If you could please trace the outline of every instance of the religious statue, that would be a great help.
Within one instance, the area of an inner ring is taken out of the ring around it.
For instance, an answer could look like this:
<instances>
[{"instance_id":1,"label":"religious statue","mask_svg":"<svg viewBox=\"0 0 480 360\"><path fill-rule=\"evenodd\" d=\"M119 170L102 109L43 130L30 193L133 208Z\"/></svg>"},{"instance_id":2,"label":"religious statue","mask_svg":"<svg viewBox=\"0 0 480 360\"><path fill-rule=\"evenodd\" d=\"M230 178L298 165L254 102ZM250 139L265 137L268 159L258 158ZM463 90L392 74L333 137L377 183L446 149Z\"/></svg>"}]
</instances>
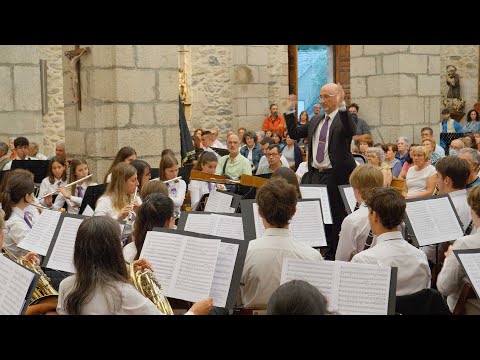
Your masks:
<instances>
[{"instance_id":1,"label":"religious statue","mask_svg":"<svg viewBox=\"0 0 480 360\"><path fill-rule=\"evenodd\" d=\"M77 64L81 56L91 49L87 47L88 48L80 48L70 51L65 52L65 56L69 59L69 68L68 73L72 81L72 89L71 87L72 92L73 102L71 103L78 104L80 97L79 90L80 92L79 79L80 75L78 70L79 68Z\"/></svg>"},{"instance_id":2,"label":"religious statue","mask_svg":"<svg viewBox=\"0 0 480 360\"><path fill-rule=\"evenodd\" d=\"M446 98L443 99L443 103L444 107L450 110L453 118L455 118L458 122L465 113L461 110L464 108L466 101L461 98L460 91L460 85L459 76L457 72L457 68L453 65L447 65L446 67L447 73L446 78L446 82L449 88Z\"/></svg>"}]
</instances>

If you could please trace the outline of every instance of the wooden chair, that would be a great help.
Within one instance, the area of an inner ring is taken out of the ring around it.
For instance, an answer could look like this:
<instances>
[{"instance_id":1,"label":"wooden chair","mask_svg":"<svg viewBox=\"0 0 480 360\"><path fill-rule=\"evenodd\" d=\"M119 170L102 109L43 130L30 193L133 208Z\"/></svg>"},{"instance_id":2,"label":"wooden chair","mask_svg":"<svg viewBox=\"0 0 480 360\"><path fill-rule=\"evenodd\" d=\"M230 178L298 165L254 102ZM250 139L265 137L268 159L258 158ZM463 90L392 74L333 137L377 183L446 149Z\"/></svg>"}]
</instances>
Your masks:
<instances>
[{"instance_id":1,"label":"wooden chair","mask_svg":"<svg viewBox=\"0 0 480 360\"><path fill-rule=\"evenodd\" d=\"M264 177L245 175L247 174L242 174L240 178L240 183L241 185L255 188L258 188L264 185L268 180L267 178L262 178Z\"/></svg>"},{"instance_id":2,"label":"wooden chair","mask_svg":"<svg viewBox=\"0 0 480 360\"><path fill-rule=\"evenodd\" d=\"M476 298L476 295L474 291L472 286L468 283L466 283L463 287L460 295L453 311L453 315L464 315L465 313L465 307L468 300Z\"/></svg>"},{"instance_id":3,"label":"wooden chair","mask_svg":"<svg viewBox=\"0 0 480 360\"><path fill-rule=\"evenodd\" d=\"M391 187L395 188L398 191L403 195L406 194L407 190L406 185L406 181L405 179L397 178L393 178L391 183L390 186Z\"/></svg>"}]
</instances>

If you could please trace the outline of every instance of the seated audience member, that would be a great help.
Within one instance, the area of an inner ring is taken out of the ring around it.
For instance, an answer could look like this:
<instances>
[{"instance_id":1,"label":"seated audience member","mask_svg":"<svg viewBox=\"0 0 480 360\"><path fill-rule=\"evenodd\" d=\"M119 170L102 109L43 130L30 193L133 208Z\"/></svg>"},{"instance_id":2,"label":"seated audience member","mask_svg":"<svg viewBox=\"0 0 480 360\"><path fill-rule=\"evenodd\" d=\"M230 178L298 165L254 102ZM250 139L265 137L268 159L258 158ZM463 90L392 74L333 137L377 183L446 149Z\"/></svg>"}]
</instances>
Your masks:
<instances>
[{"instance_id":1,"label":"seated audience member","mask_svg":"<svg viewBox=\"0 0 480 360\"><path fill-rule=\"evenodd\" d=\"M265 131L265 137L271 138L272 137L272 133L274 133L270 130L266 130L268 131Z\"/></svg>"},{"instance_id":2,"label":"seated audience member","mask_svg":"<svg viewBox=\"0 0 480 360\"><path fill-rule=\"evenodd\" d=\"M396 154L396 158L401 162L403 166L409 154L409 142L407 138L405 137L399 137L397 140L397 146L398 150ZM414 146L414 144L411 145Z\"/></svg>"},{"instance_id":3,"label":"seated audience member","mask_svg":"<svg viewBox=\"0 0 480 360\"><path fill-rule=\"evenodd\" d=\"M175 155L174 151L168 148L166 149L164 149L161 153L161 158L167 155L172 156L170 157L175 157Z\"/></svg>"},{"instance_id":4,"label":"seated audience member","mask_svg":"<svg viewBox=\"0 0 480 360\"><path fill-rule=\"evenodd\" d=\"M406 175L407 175L409 169L413 166L414 166L413 162L413 158L412 153L413 155L413 149L419 145L416 144L411 144L410 149L409 147L407 158L406 156L405 161L402 166L402 169L398 177L402 179L406 179Z\"/></svg>"},{"instance_id":5,"label":"seated audience member","mask_svg":"<svg viewBox=\"0 0 480 360\"><path fill-rule=\"evenodd\" d=\"M261 142L262 149L263 153L263 155L260 159L257 170L259 167L263 166L268 165L268 160L266 156L266 153L269 147L269 146L274 144L273 139L269 137L265 137ZM283 167L289 167L287 159L282 155L280 159Z\"/></svg>"},{"instance_id":6,"label":"seated audience member","mask_svg":"<svg viewBox=\"0 0 480 360\"><path fill-rule=\"evenodd\" d=\"M282 150L282 155L288 160L289 166L292 170L296 171L298 167L303 160L303 156L299 146L296 141L290 138L287 131L285 131L285 145Z\"/></svg>"},{"instance_id":7,"label":"seated audience member","mask_svg":"<svg viewBox=\"0 0 480 360\"><path fill-rule=\"evenodd\" d=\"M369 147L373 147L373 140L370 134L365 134L360 136L359 145L360 154L364 156L366 159L366 152Z\"/></svg>"},{"instance_id":8,"label":"seated audience member","mask_svg":"<svg viewBox=\"0 0 480 360\"><path fill-rule=\"evenodd\" d=\"M64 158L55 156L50 160L49 169L48 167L47 177L42 180L39 191L38 196L42 197L47 194L51 193L56 192L58 187L62 187L67 184L67 180L66 163ZM41 205L50 208L53 206L53 199L52 194L38 201Z\"/></svg>"},{"instance_id":9,"label":"seated audience member","mask_svg":"<svg viewBox=\"0 0 480 360\"><path fill-rule=\"evenodd\" d=\"M122 253L120 242L120 229L117 222L107 217L93 217L84 220L81 224L76 236L73 260L77 273L63 280L60 284L57 313L61 315L163 315L148 298L144 297L129 281L128 271ZM208 314L213 304L213 298L207 298L193 305L189 312L193 314ZM144 258L135 262L135 270L151 269L150 264Z\"/></svg>"},{"instance_id":10,"label":"seated audience member","mask_svg":"<svg viewBox=\"0 0 480 360\"><path fill-rule=\"evenodd\" d=\"M246 145L245 144L243 140L244 139L244 135L247 130L245 127L240 127L238 130L238 136L241 142L241 145L242 147Z\"/></svg>"},{"instance_id":11,"label":"seated audience member","mask_svg":"<svg viewBox=\"0 0 480 360\"><path fill-rule=\"evenodd\" d=\"M121 162L114 167L111 173L111 182L109 183L105 193L98 199L95 211L94 216L106 216L118 220L125 220L131 212L141 204L140 197L133 199L137 185L138 187L137 173L135 167L127 163ZM131 205L132 199L134 206Z\"/></svg>"},{"instance_id":12,"label":"seated audience member","mask_svg":"<svg viewBox=\"0 0 480 360\"><path fill-rule=\"evenodd\" d=\"M133 148L129 147L123 147L118 151L112 164L107 172L104 179L104 183L109 183L111 180L113 168L118 164L121 163L125 163L130 164L132 161L137 159L137 155L135 150Z\"/></svg>"},{"instance_id":13,"label":"seated audience member","mask_svg":"<svg viewBox=\"0 0 480 360\"><path fill-rule=\"evenodd\" d=\"M139 184L138 187L138 194L141 198L142 196L142 190L144 185L150 181L151 177L151 170L150 166L146 161L137 159L138 160L133 160L130 164L136 168L137 172L137 179Z\"/></svg>"},{"instance_id":14,"label":"seated audience member","mask_svg":"<svg viewBox=\"0 0 480 360\"><path fill-rule=\"evenodd\" d=\"M300 189L299 182L295 173L292 169L284 167L281 167L275 171L270 178L274 178L279 177L284 179L290 184L294 186L295 186L299 200L303 198L302 197Z\"/></svg>"},{"instance_id":15,"label":"seated audience member","mask_svg":"<svg viewBox=\"0 0 480 360\"><path fill-rule=\"evenodd\" d=\"M263 235L255 240L250 241L242 274L240 290L242 302L245 308L258 308L265 309L272 293L279 287L281 271L284 258L296 258L322 261L322 256L318 251L293 239L289 227L289 223L296 211L297 195L295 187L287 183L284 179L273 178L257 190L256 199L259 213L265 228Z\"/></svg>"},{"instance_id":16,"label":"seated audience member","mask_svg":"<svg viewBox=\"0 0 480 360\"><path fill-rule=\"evenodd\" d=\"M192 141L195 152L195 159L196 161L202 152L203 154L203 148L200 146L201 142L200 138L198 136L194 135L193 137L192 135Z\"/></svg>"},{"instance_id":17,"label":"seated audience member","mask_svg":"<svg viewBox=\"0 0 480 360\"><path fill-rule=\"evenodd\" d=\"M56 211L63 207L65 202L67 202L67 212L71 214L78 214L81 205L88 186L98 185L90 178L88 178L67 188L63 186L58 186L57 191L58 195L53 206ZM90 174L87 162L83 159L71 159L69 184L70 183L77 181L89 175Z\"/></svg>"},{"instance_id":18,"label":"seated audience member","mask_svg":"<svg viewBox=\"0 0 480 360\"><path fill-rule=\"evenodd\" d=\"M251 131L244 132L243 142L247 145L240 149L240 154L249 160L252 167L252 174L258 169L258 164L260 159L263 155L261 144L257 144L257 137L255 133Z\"/></svg>"},{"instance_id":19,"label":"seated audience member","mask_svg":"<svg viewBox=\"0 0 480 360\"><path fill-rule=\"evenodd\" d=\"M175 211L179 215L185 198L187 187L186 183L183 179L179 179L175 180L172 179L178 178L178 162L176 158L170 155L162 156L159 166L160 181L167 181L166 184L168 189L170 198L174 201ZM167 180L173 180L174 181L169 181Z\"/></svg>"},{"instance_id":20,"label":"seated audience member","mask_svg":"<svg viewBox=\"0 0 480 360\"><path fill-rule=\"evenodd\" d=\"M246 158L239 153L240 147L240 140L238 136L233 134L228 137L227 142L227 146L230 154L224 156L220 158L218 164L216 168L215 174L219 175L226 176L233 180L238 180L242 174L252 175L252 171L250 163L247 158Z\"/></svg>"},{"instance_id":21,"label":"seated audience member","mask_svg":"<svg viewBox=\"0 0 480 360\"><path fill-rule=\"evenodd\" d=\"M130 241L123 249L123 254L126 262L132 262L138 259L143 247L146 235L148 231L152 231L154 227L163 228L174 228L175 224L174 211L174 206L173 202L169 196L161 193L153 193L147 197L140 207L134 225L134 227Z\"/></svg>"},{"instance_id":22,"label":"seated audience member","mask_svg":"<svg viewBox=\"0 0 480 360\"><path fill-rule=\"evenodd\" d=\"M382 174L384 178L383 185L385 187L390 186L393 177L391 169L389 165L385 161L384 152L382 148L373 147L369 147L366 152L367 154L367 158L368 164L372 165L381 170Z\"/></svg>"},{"instance_id":23,"label":"seated audience member","mask_svg":"<svg viewBox=\"0 0 480 360\"><path fill-rule=\"evenodd\" d=\"M150 181L143 186L142 190L142 194L143 198L145 198L149 195L153 193L160 193L169 196L169 193L167 185L162 181L158 181L152 180L154 181Z\"/></svg>"},{"instance_id":24,"label":"seated audience member","mask_svg":"<svg viewBox=\"0 0 480 360\"><path fill-rule=\"evenodd\" d=\"M368 210L365 204L365 200L372 189L383 186L384 177L380 170L372 165L364 164L356 167L350 176L349 182L353 189L355 198L359 205L359 209L350 214L343 220L339 237L338 246L336 251L335 260L346 261L350 261L352 256L364 250L366 241L369 236L371 228L368 219ZM376 237L372 236L369 243L373 244Z\"/></svg>"},{"instance_id":25,"label":"seated audience member","mask_svg":"<svg viewBox=\"0 0 480 360\"><path fill-rule=\"evenodd\" d=\"M478 174L480 167L480 153L476 150L469 148L464 148L459 151L458 157L462 159L466 160L470 168L470 172L467 181L467 191L471 191L475 185L480 184L480 179Z\"/></svg>"},{"instance_id":26,"label":"seated audience member","mask_svg":"<svg viewBox=\"0 0 480 360\"><path fill-rule=\"evenodd\" d=\"M285 143L283 140L282 135L284 135L277 132L275 130L272 134L271 138L273 139L275 145L279 145L280 149L282 150L285 145Z\"/></svg>"},{"instance_id":27,"label":"seated audience member","mask_svg":"<svg viewBox=\"0 0 480 360\"><path fill-rule=\"evenodd\" d=\"M8 155L9 148L7 144L3 142L0 142L0 171L2 171L4 166L11 161L11 160Z\"/></svg>"},{"instance_id":28,"label":"seated audience member","mask_svg":"<svg viewBox=\"0 0 480 360\"><path fill-rule=\"evenodd\" d=\"M465 148L465 146L464 142L460 139L454 139L450 144L449 151L449 155L452 156L458 156L459 151L464 148Z\"/></svg>"},{"instance_id":29,"label":"seated audience member","mask_svg":"<svg viewBox=\"0 0 480 360\"><path fill-rule=\"evenodd\" d=\"M301 280L292 280L278 287L272 294L267 306L267 315L330 315L328 308L328 302L326 298L317 288L305 281Z\"/></svg>"},{"instance_id":30,"label":"seated audience member","mask_svg":"<svg viewBox=\"0 0 480 360\"><path fill-rule=\"evenodd\" d=\"M213 144L212 146L216 148L224 148L224 146L218 139L218 130L214 129L210 130L211 133L213 138Z\"/></svg>"},{"instance_id":31,"label":"seated audience member","mask_svg":"<svg viewBox=\"0 0 480 360\"><path fill-rule=\"evenodd\" d=\"M197 180L190 180L190 183L188 189L190 193L191 205L192 209L195 210L204 194L208 194L214 189L216 189L216 184L212 182L203 181ZM218 163L218 159L213 153L209 152L204 152L200 157L197 163L193 169L195 170L204 172L210 174L214 174Z\"/></svg>"},{"instance_id":32,"label":"seated audience member","mask_svg":"<svg viewBox=\"0 0 480 360\"><path fill-rule=\"evenodd\" d=\"M436 285L441 294L446 296L448 305L451 311L453 311L461 293L463 286L469 282L465 272L453 252L453 250L468 249L480 249L480 233L473 233L475 234L465 236L458 239L449 248L445 255L445 260L442 268L438 276ZM471 208L471 214L474 227L480 227L480 187L475 186L468 196L468 204ZM480 315L480 300L476 298L467 300L464 312L468 315Z\"/></svg>"},{"instance_id":33,"label":"seated audience member","mask_svg":"<svg viewBox=\"0 0 480 360\"><path fill-rule=\"evenodd\" d=\"M268 162L266 165L262 165L257 171L256 175L261 175L266 174L273 173L282 166L282 162L280 161L281 151L279 145L274 144L269 146L265 156L267 157Z\"/></svg>"},{"instance_id":34,"label":"seated audience member","mask_svg":"<svg viewBox=\"0 0 480 360\"><path fill-rule=\"evenodd\" d=\"M425 138L427 139L422 140L422 146L423 146L427 149L430 154L430 165L435 166L436 164L441 158L434 150L436 145L435 140L429 138Z\"/></svg>"},{"instance_id":35,"label":"seated audience member","mask_svg":"<svg viewBox=\"0 0 480 360\"><path fill-rule=\"evenodd\" d=\"M474 135L470 133L471 134L466 134L463 140L464 140L464 142L468 140L466 139L470 139L470 145L468 147L472 148L476 150L479 150L478 143L477 145L476 139Z\"/></svg>"},{"instance_id":36,"label":"seated audience member","mask_svg":"<svg viewBox=\"0 0 480 360\"><path fill-rule=\"evenodd\" d=\"M402 169L402 165L400 161L395 157L398 150L397 144L389 143L385 145L387 149L385 152L385 160L387 163L392 169L392 174L394 178L398 178L400 173Z\"/></svg>"},{"instance_id":37,"label":"seated audience member","mask_svg":"<svg viewBox=\"0 0 480 360\"><path fill-rule=\"evenodd\" d=\"M398 267L396 296L412 294L426 288L430 288L431 273L426 256L423 251L416 248L403 239L401 232L397 228L402 222L405 216L406 203L404 198L394 188L376 188L371 190L365 202L369 212L368 217L372 231L377 237L375 246L356 255L352 259L353 263L375 264L383 266Z\"/></svg>"},{"instance_id":38,"label":"seated audience member","mask_svg":"<svg viewBox=\"0 0 480 360\"><path fill-rule=\"evenodd\" d=\"M206 130L203 130L205 129L199 128L194 131L193 136L197 136L199 138L197 139L201 139L202 132ZM203 144L204 143L200 142L200 148L204 149L203 148Z\"/></svg>"},{"instance_id":39,"label":"seated audience member","mask_svg":"<svg viewBox=\"0 0 480 360\"><path fill-rule=\"evenodd\" d=\"M220 156L220 155L212 149L213 143L213 136L211 132L207 130L207 131L202 132L202 136L201 138L203 145L203 147L204 151L211 152L212 152L216 155L219 160Z\"/></svg>"},{"instance_id":40,"label":"seated audience member","mask_svg":"<svg viewBox=\"0 0 480 360\"><path fill-rule=\"evenodd\" d=\"M10 162L9 162L4 166L3 170L11 170L11 167L13 163L13 160L37 160L36 158L30 157L28 155L29 150L29 146L30 144L28 139L24 137L17 137L14 141L14 145L16 153L16 157Z\"/></svg>"},{"instance_id":41,"label":"seated audience member","mask_svg":"<svg viewBox=\"0 0 480 360\"><path fill-rule=\"evenodd\" d=\"M463 131L466 133L474 133L480 131L480 122L479 113L474 109L472 109L467 113L465 126L463 127Z\"/></svg>"},{"instance_id":42,"label":"seated audience member","mask_svg":"<svg viewBox=\"0 0 480 360\"><path fill-rule=\"evenodd\" d=\"M436 177L436 171L434 167L428 163L429 157L429 153L425 147L418 146L413 148L412 154L414 167L413 165L408 171L406 179L407 191L406 199L427 197L432 195L435 189Z\"/></svg>"},{"instance_id":43,"label":"seated audience member","mask_svg":"<svg viewBox=\"0 0 480 360\"><path fill-rule=\"evenodd\" d=\"M255 133L257 137L257 144L260 144L263 139L265 136L265 132L262 130L260 130Z\"/></svg>"},{"instance_id":44,"label":"seated audience member","mask_svg":"<svg viewBox=\"0 0 480 360\"><path fill-rule=\"evenodd\" d=\"M63 142L59 142L61 143L57 143L55 149L55 156L61 157L64 158L67 163L68 163L65 147L65 143ZM48 158L49 160L54 157L52 156Z\"/></svg>"},{"instance_id":45,"label":"seated audience member","mask_svg":"<svg viewBox=\"0 0 480 360\"><path fill-rule=\"evenodd\" d=\"M477 149L479 148L480 144L480 132L476 132L472 135L474 135L475 141L477 145Z\"/></svg>"},{"instance_id":46,"label":"seated audience member","mask_svg":"<svg viewBox=\"0 0 480 360\"><path fill-rule=\"evenodd\" d=\"M39 147L38 143L34 142L30 142L29 150L28 153L29 157L38 159L39 160L48 160L48 157L43 154L39 153Z\"/></svg>"},{"instance_id":47,"label":"seated audience member","mask_svg":"<svg viewBox=\"0 0 480 360\"><path fill-rule=\"evenodd\" d=\"M433 139L433 132L432 128L428 127L425 127L421 129L421 139L422 141L428 138L429 139ZM445 151L442 147L435 143L435 145L434 152L439 155L440 159L441 158L445 156Z\"/></svg>"}]
</instances>

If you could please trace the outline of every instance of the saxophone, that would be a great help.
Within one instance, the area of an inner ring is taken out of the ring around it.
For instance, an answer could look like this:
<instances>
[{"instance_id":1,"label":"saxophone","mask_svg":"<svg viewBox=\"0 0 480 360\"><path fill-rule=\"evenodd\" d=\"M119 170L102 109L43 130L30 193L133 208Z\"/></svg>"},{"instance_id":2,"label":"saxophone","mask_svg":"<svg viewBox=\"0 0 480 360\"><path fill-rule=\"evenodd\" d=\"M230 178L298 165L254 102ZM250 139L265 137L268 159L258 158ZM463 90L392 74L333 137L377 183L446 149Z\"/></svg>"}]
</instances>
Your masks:
<instances>
[{"instance_id":1,"label":"saxophone","mask_svg":"<svg viewBox=\"0 0 480 360\"><path fill-rule=\"evenodd\" d=\"M130 281L141 294L147 298L152 301L159 311L166 315L174 315L173 311L167 298L163 295L161 286L156 279L153 274L153 273L148 270L140 270L135 272L134 266L133 262L128 265L128 273Z\"/></svg>"},{"instance_id":2,"label":"saxophone","mask_svg":"<svg viewBox=\"0 0 480 360\"><path fill-rule=\"evenodd\" d=\"M24 266L30 270L40 275L38 282L32 296L31 300L30 305L35 305L40 303L47 298L54 297L58 297L58 293L53 287L50 279L43 271L40 266L22 258L19 258L6 248L3 248L4 253L7 258L20 264Z\"/></svg>"}]
</instances>

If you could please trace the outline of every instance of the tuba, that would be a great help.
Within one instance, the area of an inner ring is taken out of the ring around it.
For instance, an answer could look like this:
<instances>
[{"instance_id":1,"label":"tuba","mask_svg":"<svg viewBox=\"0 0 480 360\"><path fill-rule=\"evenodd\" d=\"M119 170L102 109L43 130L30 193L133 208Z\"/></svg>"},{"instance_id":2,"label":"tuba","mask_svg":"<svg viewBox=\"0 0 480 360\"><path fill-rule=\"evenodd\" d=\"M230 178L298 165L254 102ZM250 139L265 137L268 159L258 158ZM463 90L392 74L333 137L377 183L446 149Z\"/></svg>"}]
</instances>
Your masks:
<instances>
[{"instance_id":1,"label":"tuba","mask_svg":"<svg viewBox=\"0 0 480 360\"><path fill-rule=\"evenodd\" d=\"M153 274L153 273L148 270L140 270L135 272L134 266L133 262L128 265L128 273L130 281L140 293L151 301L152 301L159 311L166 315L174 315L173 311L167 298L162 294L161 286L156 279Z\"/></svg>"},{"instance_id":2,"label":"tuba","mask_svg":"<svg viewBox=\"0 0 480 360\"><path fill-rule=\"evenodd\" d=\"M20 258L16 257L11 251L6 248L3 248L4 253L7 258L20 264L24 266L30 270L40 275L40 277L38 281L35 289L33 293L29 307L33 305L38 305L44 302L48 302L56 307L56 303L58 299L58 293L53 287L51 283L50 279L43 271L40 266L33 263L27 260ZM31 311L30 313L36 312L35 311ZM29 312L27 310L27 315Z\"/></svg>"}]
</instances>

